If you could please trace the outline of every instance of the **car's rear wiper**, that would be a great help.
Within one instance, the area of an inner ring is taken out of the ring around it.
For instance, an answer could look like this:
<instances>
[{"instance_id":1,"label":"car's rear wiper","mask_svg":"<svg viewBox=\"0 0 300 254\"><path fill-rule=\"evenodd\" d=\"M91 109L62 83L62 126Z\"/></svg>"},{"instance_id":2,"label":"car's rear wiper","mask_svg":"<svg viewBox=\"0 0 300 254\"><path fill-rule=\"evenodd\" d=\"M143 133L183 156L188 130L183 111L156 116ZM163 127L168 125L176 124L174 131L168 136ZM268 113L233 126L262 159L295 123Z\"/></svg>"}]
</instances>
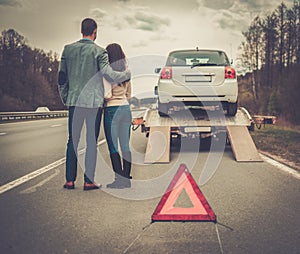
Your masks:
<instances>
[{"instance_id":1,"label":"car's rear wiper","mask_svg":"<svg viewBox=\"0 0 300 254\"><path fill-rule=\"evenodd\" d=\"M191 68L193 68L199 66L218 66L218 64L214 63L198 63L191 66Z\"/></svg>"}]
</instances>

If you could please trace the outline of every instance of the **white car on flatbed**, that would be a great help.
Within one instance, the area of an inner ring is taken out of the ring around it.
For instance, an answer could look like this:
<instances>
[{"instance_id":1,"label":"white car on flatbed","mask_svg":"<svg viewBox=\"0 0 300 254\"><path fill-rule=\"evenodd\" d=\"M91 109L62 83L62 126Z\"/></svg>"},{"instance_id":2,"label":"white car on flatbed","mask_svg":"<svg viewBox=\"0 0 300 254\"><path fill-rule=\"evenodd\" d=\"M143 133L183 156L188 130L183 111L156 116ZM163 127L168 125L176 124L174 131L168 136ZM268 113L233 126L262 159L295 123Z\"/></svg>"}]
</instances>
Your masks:
<instances>
[{"instance_id":1,"label":"white car on flatbed","mask_svg":"<svg viewBox=\"0 0 300 254\"><path fill-rule=\"evenodd\" d=\"M238 107L238 86L236 73L229 60L225 52L220 50L202 50L198 49L180 50L173 51L169 53L165 67L161 69L156 69L156 72L160 74L157 87L158 101L158 110L160 116L167 116L170 108L179 104L187 106L214 106L221 104L223 109L227 111L227 115L232 116L236 114Z\"/></svg>"}]
</instances>

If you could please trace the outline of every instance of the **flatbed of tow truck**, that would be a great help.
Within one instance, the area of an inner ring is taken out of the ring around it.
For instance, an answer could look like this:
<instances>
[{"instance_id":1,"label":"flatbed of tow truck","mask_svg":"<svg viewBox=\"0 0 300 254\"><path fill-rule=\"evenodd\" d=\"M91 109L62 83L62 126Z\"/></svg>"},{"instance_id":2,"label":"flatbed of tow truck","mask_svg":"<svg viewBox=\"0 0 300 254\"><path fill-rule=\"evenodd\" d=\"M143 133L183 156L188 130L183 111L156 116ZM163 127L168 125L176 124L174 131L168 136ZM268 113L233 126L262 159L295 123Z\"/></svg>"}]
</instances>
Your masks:
<instances>
[{"instance_id":1,"label":"flatbed of tow truck","mask_svg":"<svg viewBox=\"0 0 300 254\"><path fill-rule=\"evenodd\" d=\"M254 123L251 116L245 108L240 108L235 116L227 116L222 113L224 112L216 111L194 110L184 110L172 113L169 117L161 117L156 109L148 109L145 113L141 119L142 132L146 132L147 137L151 128L152 127L157 127L168 126L171 130L171 134L183 135L184 136L199 133L205 133L212 132L216 129L222 129L222 127L233 126L245 126L250 129L252 128Z\"/></svg>"},{"instance_id":2,"label":"flatbed of tow truck","mask_svg":"<svg viewBox=\"0 0 300 254\"><path fill-rule=\"evenodd\" d=\"M223 111L217 110L212 110L186 109L172 112L166 117L159 116L157 109L149 109L145 111L144 115L139 117L139 125L141 125L142 132L149 138L146 150L145 163L168 163L170 160L170 140L175 137L207 138L221 134L226 134L230 143L235 157L237 161L261 161L260 157L248 130L253 130L254 122L251 116L245 108L239 108L235 116L226 116ZM162 146L166 147L165 152L159 154L160 158L156 158L152 153L156 153L154 147L158 148ZM162 144L162 140L167 144Z\"/></svg>"}]
</instances>

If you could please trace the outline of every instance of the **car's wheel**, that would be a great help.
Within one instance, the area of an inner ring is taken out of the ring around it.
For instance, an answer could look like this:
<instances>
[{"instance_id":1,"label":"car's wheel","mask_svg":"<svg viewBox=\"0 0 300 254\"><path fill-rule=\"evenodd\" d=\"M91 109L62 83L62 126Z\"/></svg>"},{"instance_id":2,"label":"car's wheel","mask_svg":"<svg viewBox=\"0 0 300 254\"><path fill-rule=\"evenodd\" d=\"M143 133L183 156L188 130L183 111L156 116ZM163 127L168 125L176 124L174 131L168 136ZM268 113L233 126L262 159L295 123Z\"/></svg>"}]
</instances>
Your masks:
<instances>
[{"instance_id":1,"label":"car's wheel","mask_svg":"<svg viewBox=\"0 0 300 254\"><path fill-rule=\"evenodd\" d=\"M168 108L168 103L160 103L159 99L158 102L158 112L161 117L165 117L168 116L168 112L169 106Z\"/></svg>"},{"instance_id":2,"label":"car's wheel","mask_svg":"<svg viewBox=\"0 0 300 254\"><path fill-rule=\"evenodd\" d=\"M231 116L235 116L237 112L238 106L238 102L234 102L236 103L228 103L227 114L227 115Z\"/></svg>"}]
</instances>

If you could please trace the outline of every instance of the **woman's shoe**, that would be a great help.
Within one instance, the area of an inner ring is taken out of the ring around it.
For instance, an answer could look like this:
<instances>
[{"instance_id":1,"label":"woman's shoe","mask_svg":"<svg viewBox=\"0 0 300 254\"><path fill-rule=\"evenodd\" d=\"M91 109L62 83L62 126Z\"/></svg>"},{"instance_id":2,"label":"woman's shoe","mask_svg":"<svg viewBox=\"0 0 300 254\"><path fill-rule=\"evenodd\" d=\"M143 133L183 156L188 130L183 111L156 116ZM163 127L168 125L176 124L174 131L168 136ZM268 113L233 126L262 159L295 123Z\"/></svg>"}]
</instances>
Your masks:
<instances>
[{"instance_id":1,"label":"woman's shoe","mask_svg":"<svg viewBox=\"0 0 300 254\"><path fill-rule=\"evenodd\" d=\"M127 177L124 178L123 176L122 181L122 188L131 188L131 183L130 178L125 178Z\"/></svg>"},{"instance_id":2,"label":"woman's shoe","mask_svg":"<svg viewBox=\"0 0 300 254\"><path fill-rule=\"evenodd\" d=\"M115 177L115 178L114 182L113 182L109 184L107 184L107 188L121 189L125 188L129 188L131 187L131 183L130 178L122 176L116 174Z\"/></svg>"},{"instance_id":3,"label":"woman's shoe","mask_svg":"<svg viewBox=\"0 0 300 254\"><path fill-rule=\"evenodd\" d=\"M122 176L121 176L116 173L115 174L115 180L111 183L106 185L107 188L120 189L122 188Z\"/></svg>"},{"instance_id":4,"label":"woman's shoe","mask_svg":"<svg viewBox=\"0 0 300 254\"><path fill-rule=\"evenodd\" d=\"M110 188L118 189L122 188L122 173L123 175L122 169L121 158L118 152L116 153L114 153L110 154L111 162L113 170L115 173L115 180L111 183L106 185L108 186L105 187Z\"/></svg>"}]
</instances>

